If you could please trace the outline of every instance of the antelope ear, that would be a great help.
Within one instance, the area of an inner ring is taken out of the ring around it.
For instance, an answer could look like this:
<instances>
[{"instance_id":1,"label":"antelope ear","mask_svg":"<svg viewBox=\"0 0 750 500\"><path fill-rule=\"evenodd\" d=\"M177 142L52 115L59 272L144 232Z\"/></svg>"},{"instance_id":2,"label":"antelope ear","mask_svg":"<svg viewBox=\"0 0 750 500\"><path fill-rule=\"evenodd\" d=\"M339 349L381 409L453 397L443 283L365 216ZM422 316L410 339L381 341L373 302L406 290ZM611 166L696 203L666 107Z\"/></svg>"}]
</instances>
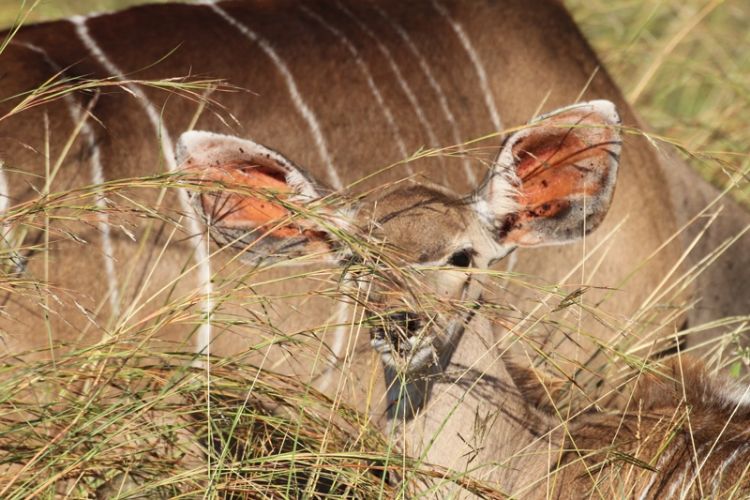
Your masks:
<instances>
[{"instance_id":1,"label":"antelope ear","mask_svg":"<svg viewBox=\"0 0 750 500\"><path fill-rule=\"evenodd\" d=\"M324 192L309 174L278 153L249 140L209 132L191 131L182 134L178 142L176 156L187 181L199 185L192 197L196 209L210 227L212 236L220 245L229 245L242 249L250 260L279 259L311 254L330 255L337 245L331 233L321 221L337 223L332 210L318 204Z\"/></svg>"},{"instance_id":2,"label":"antelope ear","mask_svg":"<svg viewBox=\"0 0 750 500\"><path fill-rule=\"evenodd\" d=\"M609 208L614 190L621 148L621 141L618 128L620 121L614 105L610 101L599 100L567 107L536 118L526 127L507 138L491 171L477 193L477 211L493 227L495 239L505 245L532 246L563 243L583 237L600 224Z\"/></svg>"}]
</instances>

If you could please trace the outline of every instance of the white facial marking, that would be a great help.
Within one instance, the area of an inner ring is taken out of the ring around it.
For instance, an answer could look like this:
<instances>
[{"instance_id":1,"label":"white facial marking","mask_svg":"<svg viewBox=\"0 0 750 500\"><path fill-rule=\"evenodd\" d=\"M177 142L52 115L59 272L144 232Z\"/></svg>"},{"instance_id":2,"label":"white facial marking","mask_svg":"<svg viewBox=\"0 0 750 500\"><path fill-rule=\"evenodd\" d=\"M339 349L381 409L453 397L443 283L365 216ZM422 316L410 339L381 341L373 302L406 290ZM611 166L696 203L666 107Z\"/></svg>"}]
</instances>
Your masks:
<instances>
[{"instance_id":1,"label":"white facial marking","mask_svg":"<svg viewBox=\"0 0 750 500\"><path fill-rule=\"evenodd\" d=\"M272 45L268 41L227 13L223 8L213 4L207 4L210 8L248 39L258 45L261 49L272 61L282 76L289 92L293 103L300 114L306 122L310 130L322 161L327 169L330 185L339 191L344 186L339 177L330 155L326 141L316 116L303 99L300 93L295 80L289 68Z\"/></svg>"},{"instance_id":2,"label":"white facial marking","mask_svg":"<svg viewBox=\"0 0 750 500\"><path fill-rule=\"evenodd\" d=\"M163 155L167 166L170 172L175 171L177 165L172 141L159 113L140 88L132 85L126 85L144 110L156 134L160 136ZM209 254L202 238L192 237L190 241L193 246L195 263L199 271L200 286L203 296L200 307L202 312L208 317L212 308L211 297L212 290ZM116 79L124 81L122 72L104 53L90 35L85 19L80 17L73 17L71 20L80 39L98 62ZM196 345L196 352L208 354L211 336L211 326L210 321L206 321L199 327ZM187 222L189 234L193 236L205 234L195 217L188 217ZM181 208L186 214L191 212L188 194L185 190L179 190L178 195Z\"/></svg>"},{"instance_id":3,"label":"white facial marking","mask_svg":"<svg viewBox=\"0 0 750 500\"><path fill-rule=\"evenodd\" d=\"M422 269L422 275L426 272L436 273L433 285L430 290L438 299L447 298L463 305L461 311L453 311L445 315L438 314L431 317L421 317L422 326L419 332L408 332L398 338L400 352L394 352L392 336L386 327L381 336L372 337L371 345L379 353L385 365L407 375L420 373L438 363L442 355L457 344L459 338L475 314L475 310L471 303L480 300L482 290L483 276L479 274L468 273L459 268L449 269L436 269L448 265L444 260L420 263L412 266L415 270ZM452 246L456 248L472 248L469 243L462 244L455 242ZM497 246L492 239L487 238L494 250ZM487 262L482 260L477 267L484 268ZM461 294L456 295L458 289Z\"/></svg>"}]
</instances>

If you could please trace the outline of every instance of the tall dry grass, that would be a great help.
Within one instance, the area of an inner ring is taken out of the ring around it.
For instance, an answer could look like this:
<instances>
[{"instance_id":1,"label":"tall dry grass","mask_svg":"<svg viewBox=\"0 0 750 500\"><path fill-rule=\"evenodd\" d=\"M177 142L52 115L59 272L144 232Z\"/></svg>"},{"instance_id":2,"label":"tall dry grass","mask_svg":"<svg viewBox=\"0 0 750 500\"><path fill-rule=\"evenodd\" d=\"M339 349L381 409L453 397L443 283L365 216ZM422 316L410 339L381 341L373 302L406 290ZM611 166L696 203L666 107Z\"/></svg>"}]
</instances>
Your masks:
<instances>
[{"instance_id":1,"label":"tall dry grass","mask_svg":"<svg viewBox=\"0 0 750 500\"><path fill-rule=\"evenodd\" d=\"M149 350L145 341L167 322L181 322L193 326L202 320L194 311L186 313L184 297L173 297L146 325L120 325L130 336L108 336L89 348L65 352L50 361L36 361L20 367L15 359L4 359L0 365L0 498L117 495L118 479L126 479L122 491L147 496L279 497L328 495L364 498L432 495L448 482L489 498L507 494L472 478L472 473L443 470L398 452L367 416L336 403L299 381L235 359L201 358L211 371L193 367L197 359L183 354ZM567 3L638 110L715 182L741 181L736 174L746 172L750 163L746 154L750 61L740 48L749 39L743 24L750 16L747 5L739 2L608 2L576 2ZM559 361L526 341L539 328L550 327L569 335L584 335L575 319L560 320L559 312L569 309L574 319L585 315L626 333L619 344L598 345L609 364L612 389L591 402L588 387L574 384L572 391L589 406L603 405L632 374L648 369L647 359L658 331L692 305L679 303L679 291L691 283L699 269L690 269L661 288L634 318L615 318L577 299L587 290L570 291L523 276L486 270L491 288L501 289L507 281L539 291L539 306L521 314L501 302L484 304L483 314L502 327L525 320L509 343L521 344L532 360L556 371ZM94 201L103 188L92 186L72 191L54 192L5 214L5 228L22 235L26 226L39 227L35 215L42 211L53 221L57 212L80 217L101 211ZM729 333L714 341L715 363L739 376L750 355L738 348L738 337L748 334L748 318L730 318L711 325L695 325L685 335L720 325ZM59 79L30 93L15 113L75 91L120 84L108 81L68 82ZM120 190L185 188L180 179L169 175L109 182L105 192L114 199ZM28 248L21 236L4 245L5 269L3 288L17 294L34 287L13 274L13 256ZM215 315L217 325L243 321L278 334L278 342L300 343L318 332L281 332L255 318ZM24 21L85 11L84 1L38 4ZM201 89L219 84L214 81L130 82L149 85L194 98ZM214 304L230 301L237 288L232 285L252 278L253 271L217 288ZM372 246L354 235L340 235L365 255ZM0 25L17 16L17 6L0 5ZM397 268L415 288L420 286L419 275ZM434 308L466 309L474 304L443 304L436 300ZM373 263L363 258L360 273L378 273ZM321 293L335 295L341 291L334 279ZM746 183L732 192L745 201L749 192ZM117 8L122 2L95 2L97 9ZM452 154L447 150L420 152L424 155ZM576 413L561 415L561 426ZM142 217L159 217L144 210ZM35 5L29 1L18 6L26 8Z\"/></svg>"}]
</instances>

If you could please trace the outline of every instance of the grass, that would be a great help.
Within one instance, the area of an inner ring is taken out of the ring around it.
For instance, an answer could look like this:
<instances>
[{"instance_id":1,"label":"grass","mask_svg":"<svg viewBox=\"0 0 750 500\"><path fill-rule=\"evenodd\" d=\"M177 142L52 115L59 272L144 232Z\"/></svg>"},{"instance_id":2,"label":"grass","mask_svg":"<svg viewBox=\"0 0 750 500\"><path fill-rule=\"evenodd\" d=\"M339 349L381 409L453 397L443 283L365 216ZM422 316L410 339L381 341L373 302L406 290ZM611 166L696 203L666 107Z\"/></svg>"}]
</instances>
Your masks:
<instances>
[{"instance_id":1,"label":"grass","mask_svg":"<svg viewBox=\"0 0 750 500\"><path fill-rule=\"evenodd\" d=\"M189 368L189 357L123 349L122 344L106 343L82 352L72 352L59 359L54 367L48 362L32 363L20 371L12 360L3 361L2 370L13 375L4 381L0 412L2 420L0 435L0 467L5 471L0 486L3 498L50 497L64 492L75 497L92 496L106 481L124 474L132 475L137 488L133 491L151 498L159 496L193 496L209 490L220 496L239 495L274 497L290 496L292 491L329 492L343 497L350 493L361 499L383 494L393 496L392 488L370 471L375 470L384 478L389 450L382 436L363 426L354 413L341 409L332 413L330 400L296 380L225 359L212 361L210 415L206 410L206 383L204 370ZM30 376L39 380L30 395L22 380ZM47 394L48 403L39 404L39 394ZM327 444L334 451L321 453Z\"/></svg>"},{"instance_id":2,"label":"grass","mask_svg":"<svg viewBox=\"0 0 750 500\"><path fill-rule=\"evenodd\" d=\"M675 139L692 151L713 152L723 161L696 159L692 164L716 185L727 185L729 175L746 169L750 162L747 152L750 141L750 130L746 125L750 119L750 56L745 49L750 43L750 4L741 0L692 0L680 1L640 0L623 0L615 2L567 0L566 4L630 101L651 127L661 135ZM750 206L750 186L733 192L745 205Z\"/></svg>"},{"instance_id":3,"label":"grass","mask_svg":"<svg viewBox=\"0 0 750 500\"><path fill-rule=\"evenodd\" d=\"M70 16L86 14L94 12L106 12L132 6L150 3L159 3L159 1L150 0L33 0L6 0L0 4L0 27L9 27L16 21L20 12L37 3L36 7L31 10L26 18L26 22L37 22L57 19ZM160 1L164 4L166 0Z\"/></svg>"},{"instance_id":4,"label":"grass","mask_svg":"<svg viewBox=\"0 0 750 500\"><path fill-rule=\"evenodd\" d=\"M248 325L264 333L262 340L234 358L192 358L173 349L149 350L147 341L173 325L191 329L203 320L195 305L202 297L177 292L177 283L165 283L163 293L142 300L158 307L152 315L110 325L88 326L103 340L84 350L60 350L43 362L46 353L36 353L20 368L16 359L0 359L0 498L89 497L105 490L115 496L118 480L126 479L130 493L158 496L250 498L329 495L362 497L428 496L449 483L492 499L504 493L476 479L486 468L512 466L511 456L469 471L444 471L421 458L400 455L366 414L333 400L291 376L282 375L264 365L263 352L272 344L284 349L302 345L311 358L323 358L315 341L335 324L288 332L257 312L276 303L318 295L360 302L367 299L342 287L337 270L301 268L296 278L317 281L316 291L259 297L254 288L269 278L256 268L227 276L214 287L214 328L221 332ZM659 134L680 145L705 175L720 185L750 165L745 151L750 139L750 56L743 51L750 38L745 26L750 18L750 6L740 1L667 3L654 0L613 2L567 0L569 7L632 102ZM490 322L514 328L511 343L522 346L534 363L542 362L553 372L567 374L571 364L584 374L573 381L567 406L561 406L561 426L570 418L565 408L600 406L636 373L650 369L644 362L660 329L690 306L681 302L678 293L695 278L696 268L666 281L634 317L617 319L587 300L598 291L583 287L573 290L502 272L488 271L490 291L501 293L506 282L535 290L541 299L527 311L514 310L499 302L486 304L483 313ZM118 220L126 215L166 223L177 239L183 237L179 213L157 213L132 201L133 192L169 190L185 186L183 179L163 175L46 193L8 212L3 223L17 236L2 252L8 258L31 246L25 235L35 230L50 233L49 224L77 219L93 224L103 212ZM594 343L603 359L599 373L577 362L544 351L528 339L545 328ZM689 335L709 326L722 326L728 333L714 345L714 364L739 372L748 355L738 348L738 337L748 334L748 318L728 318L711 325L692 325ZM13 115L77 90L123 85L114 81L69 82L56 80L22 98ZM26 21L120 7L125 2L72 1L40 2ZM424 306L436 311L469 310L474 304L446 303L423 288L423 276L398 267L395 260L385 263L423 297ZM202 90L222 83L217 81L126 82L155 87L197 101ZM1 286L18 294L44 294L47 306L56 291L14 275L10 264ZM366 257L349 268L362 274L383 272L367 255L378 249L352 235L339 234ZM619 343L602 343L582 327L581 316L618 332ZM10 26L17 15L18 5L0 4L0 25ZM597 399L591 399L592 388L605 373L612 384ZM353 329L361 329L368 321L359 307ZM226 302L240 303L244 314L220 307ZM326 220L310 206L301 216ZM100 195L116 202L103 208L95 202ZM747 203L750 190L734 190L737 197ZM602 248L589 249L589 261L596 261ZM65 231L53 234L55 241L74 237ZM452 151L424 151L423 155L448 154Z\"/></svg>"}]
</instances>

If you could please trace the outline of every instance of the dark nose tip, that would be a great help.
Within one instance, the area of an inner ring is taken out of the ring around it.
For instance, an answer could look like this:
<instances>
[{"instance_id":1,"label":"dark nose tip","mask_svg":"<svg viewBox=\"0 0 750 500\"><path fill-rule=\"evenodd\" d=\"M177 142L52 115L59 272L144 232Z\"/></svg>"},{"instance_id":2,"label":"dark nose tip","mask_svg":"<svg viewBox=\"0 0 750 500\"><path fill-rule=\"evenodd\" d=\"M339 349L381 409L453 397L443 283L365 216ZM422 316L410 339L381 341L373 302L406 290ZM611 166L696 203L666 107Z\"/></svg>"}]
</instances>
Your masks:
<instances>
[{"instance_id":1,"label":"dark nose tip","mask_svg":"<svg viewBox=\"0 0 750 500\"><path fill-rule=\"evenodd\" d=\"M421 322L419 317L417 314L406 311L398 311L388 315L388 319L390 323L396 325L405 332L411 335L418 333L421 328Z\"/></svg>"},{"instance_id":2,"label":"dark nose tip","mask_svg":"<svg viewBox=\"0 0 750 500\"><path fill-rule=\"evenodd\" d=\"M422 322L417 314L405 311L396 311L388 314L381 318L381 323L373 325L370 331L371 340L380 343L385 340L390 346L392 352L398 353L401 356L406 356L413 348L409 340L417 336L420 332L422 328Z\"/></svg>"}]
</instances>

